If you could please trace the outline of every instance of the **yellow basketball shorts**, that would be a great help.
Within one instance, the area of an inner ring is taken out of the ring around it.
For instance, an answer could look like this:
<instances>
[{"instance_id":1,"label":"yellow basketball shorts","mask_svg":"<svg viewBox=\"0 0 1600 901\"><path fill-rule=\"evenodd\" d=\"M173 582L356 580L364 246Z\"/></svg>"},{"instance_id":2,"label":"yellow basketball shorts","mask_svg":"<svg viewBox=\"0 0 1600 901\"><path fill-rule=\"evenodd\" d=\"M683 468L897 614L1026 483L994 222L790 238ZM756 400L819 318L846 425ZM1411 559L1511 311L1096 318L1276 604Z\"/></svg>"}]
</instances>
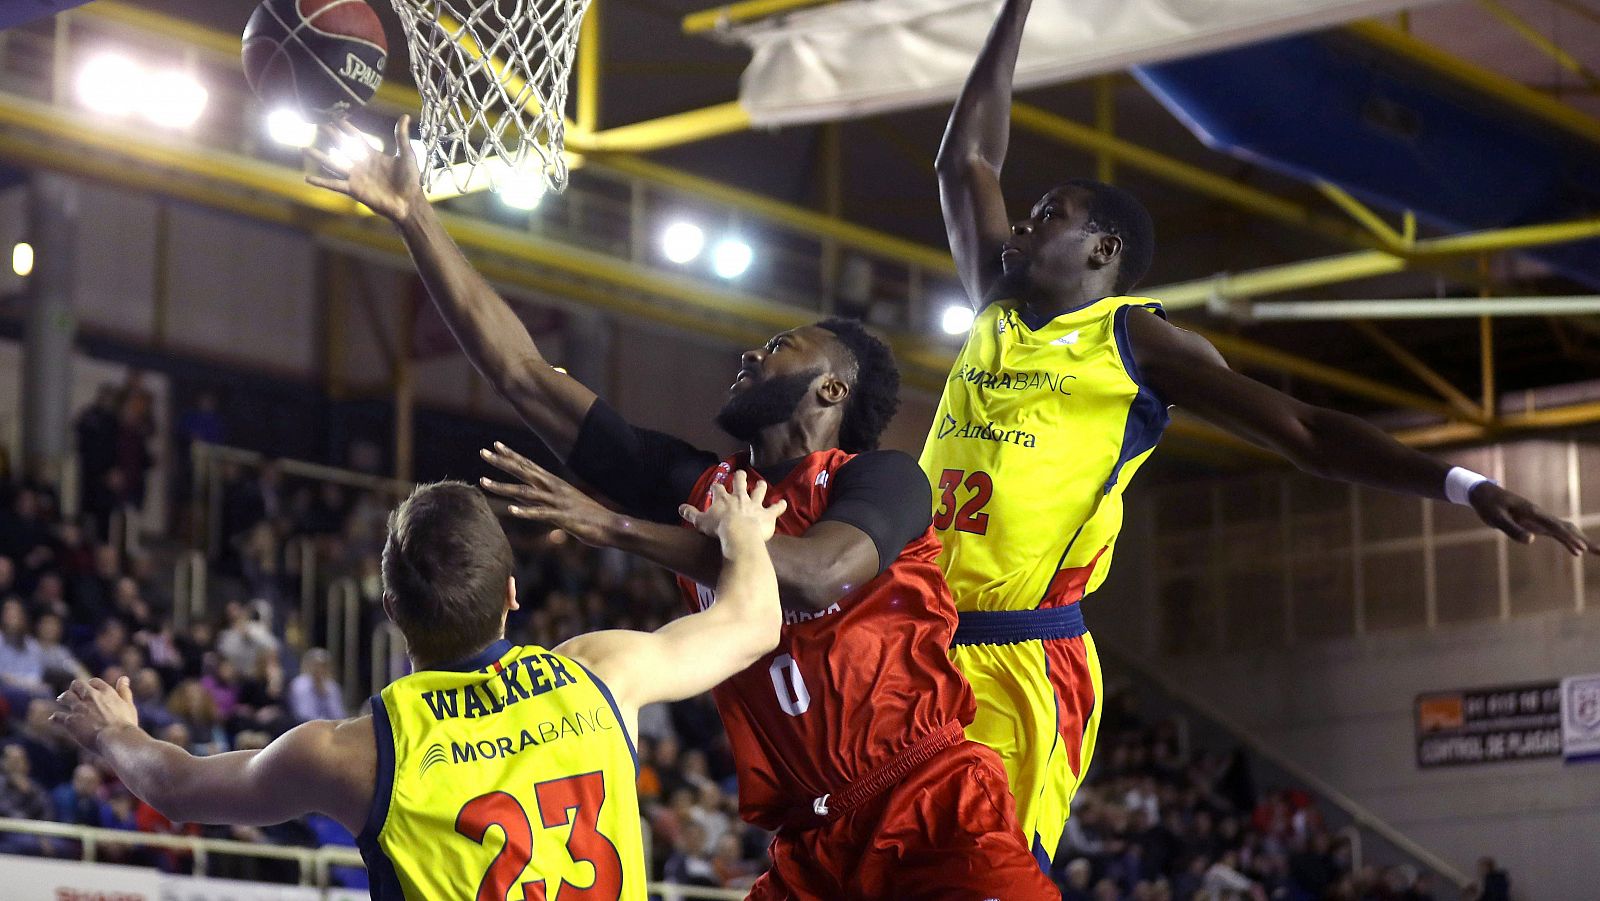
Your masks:
<instances>
[{"instance_id":1,"label":"yellow basketball shorts","mask_svg":"<svg viewBox=\"0 0 1600 901\"><path fill-rule=\"evenodd\" d=\"M1076 604L1065 607L1025 611L963 612L950 654L976 693L977 711L966 737L991 747L1002 759L1017 806L1019 824L1042 868L1048 870L1070 813L1070 804L1086 772L1093 753L1101 715L1102 678L1097 652Z\"/></svg>"}]
</instances>

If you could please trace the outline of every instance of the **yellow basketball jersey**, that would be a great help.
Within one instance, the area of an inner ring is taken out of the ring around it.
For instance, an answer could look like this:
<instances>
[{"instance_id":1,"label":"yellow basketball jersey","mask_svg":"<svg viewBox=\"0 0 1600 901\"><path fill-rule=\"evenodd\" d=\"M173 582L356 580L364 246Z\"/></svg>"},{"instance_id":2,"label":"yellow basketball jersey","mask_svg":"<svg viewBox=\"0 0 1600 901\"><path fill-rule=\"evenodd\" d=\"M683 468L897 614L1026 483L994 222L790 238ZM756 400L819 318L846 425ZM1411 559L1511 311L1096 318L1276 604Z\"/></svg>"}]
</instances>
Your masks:
<instances>
[{"instance_id":1,"label":"yellow basketball jersey","mask_svg":"<svg viewBox=\"0 0 1600 901\"><path fill-rule=\"evenodd\" d=\"M367 861L374 901L439 901L444 898L489 901L607 901L646 898L635 748L608 689L579 663L536 646L516 646L504 640L454 667L417 672L391 684L371 702L380 764L373 809L358 843Z\"/></svg>"},{"instance_id":2,"label":"yellow basketball jersey","mask_svg":"<svg viewBox=\"0 0 1600 901\"><path fill-rule=\"evenodd\" d=\"M1161 314L1159 303L1145 298L1109 297L1057 317L1035 330L1024 323L1015 302L994 303L980 313L952 370L920 460L934 487L935 524L943 544L941 562L960 611L1024 610L1072 604L1104 581L1122 519L1122 490L1149 455L1169 421L1167 406L1140 384L1126 335L1126 316L1139 306Z\"/></svg>"}]
</instances>

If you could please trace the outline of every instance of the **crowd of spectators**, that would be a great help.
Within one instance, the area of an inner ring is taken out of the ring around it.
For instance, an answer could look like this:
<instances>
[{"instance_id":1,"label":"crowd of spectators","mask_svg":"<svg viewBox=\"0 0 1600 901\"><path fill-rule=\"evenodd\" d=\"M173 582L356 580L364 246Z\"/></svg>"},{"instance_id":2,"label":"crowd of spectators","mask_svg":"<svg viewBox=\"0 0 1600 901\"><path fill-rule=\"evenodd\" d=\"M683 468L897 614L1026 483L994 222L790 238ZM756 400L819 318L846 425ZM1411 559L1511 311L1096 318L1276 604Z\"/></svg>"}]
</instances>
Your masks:
<instances>
[{"instance_id":1,"label":"crowd of spectators","mask_svg":"<svg viewBox=\"0 0 1600 901\"><path fill-rule=\"evenodd\" d=\"M364 604L364 633L380 621L378 562L391 497L288 478L270 463L259 467L230 466L224 474L209 593L220 615L176 627L168 566L114 547L86 504L83 519L63 518L55 489L0 476L0 815L165 834L199 835L308 846L354 843L338 825L318 817L270 828L214 828L172 823L128 793L91 755L81 754L48 723L52 697L78 676L130 677L142 725L153 734L200 754L259 747L306 719L344 717L351 710L313 623L299 623L302 546L313 547L322 579L352 577ZM1244 754L1189 754L1172 722L1141 723L1124 697L1109 701L1089 782L1078 793L1053 873L1067 901L1443 901L1443 886L1407 867L1354 867L1350 845L1325 825L1315 800L1300 790L1257 792ZM648 822L652 877L689 885L746 889L765 868L767 835L739 821L731 750L709 696L642 710L637 737L641 808ZM507 624L512 640L553 646L566 637L598 628L654 629L678 613L680 602L670 576L619 553L586 549L560 532L513 528L521 609ZM83 461L84 478L121 486L142 461L131 445L119 462ZM72 842L0 833L0 852L75 856ZM108 850L108 858L183 870L191 864L182 853ZM223 858L212 874L294 878L293 869ZM1507 878L1490 862L1471 893L1458 898L1503 901ZM107 394L83 420L121 409L131 431L139 408Z\"/></svg>"}]
</instances>

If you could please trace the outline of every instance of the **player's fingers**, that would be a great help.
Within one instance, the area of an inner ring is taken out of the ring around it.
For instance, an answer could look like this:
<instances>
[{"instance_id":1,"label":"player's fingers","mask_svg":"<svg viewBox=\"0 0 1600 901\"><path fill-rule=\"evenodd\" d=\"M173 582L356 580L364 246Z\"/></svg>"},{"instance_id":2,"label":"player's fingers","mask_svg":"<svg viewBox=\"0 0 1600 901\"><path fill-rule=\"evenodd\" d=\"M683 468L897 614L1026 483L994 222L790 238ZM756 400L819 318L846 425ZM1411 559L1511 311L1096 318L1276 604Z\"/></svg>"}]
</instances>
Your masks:
<instances>
[{"instance_id":1,"label":"player's fingers","mask_svg":"<svg viewBox=\"0 0 1600 901\"><path fill-rule=\"evenodd\" d=\"M786 500L780 499L771 505L765 508L775 519L782 516L788 510L788 504Z\"/></svg>"},{"instance_id":2,"label":"player's fingers","mask_svg":"<svg viewBox=\"0 0 1600 901\"><path fill-rule=\"evenodd\" d=\"M411 117L407 114L400 117L395 124L394 134L396 153L400 158L409 162L414 162L414 155L410 142Z\"/></svg>"},{"instance_id":3,"label":"player's fingers","mask_svg":"<svg viewBox=\"0 0 1600 901\"><path fill-rule=\"evenodd\" d=\"M131 679L127 676L123 676L118 681L116 687L117 693L121 699L130 704L134 702L131 686Z\"/></svg>"},{"instance_id":4,"label":"player's fingers","mask_svg":"<svg viewBox=\"0 0 1600 901\"><path fill-rule=\"evenodd\" d=\"M742 497L748 495L748 475L742 470L734 472L730 480L729 493L735 494Z\"/></svg>"},{"instance_id":5,"label":"player's fingers","mask_svg":"<svg viewBox=\"0 0 1600 901\"><path fill-rule=\"evenodd\" d=\"M97 677L90 680L88 687L92 692L98 693L112 690L110 685L100 678Z\"/></svg>"},{"instance_id":6,"label":"player's fingers","mask_svg":"<svg viewBox=\"0 0 1600 901\"><path fill-rule=\"evenodd\" d=\"M750 486L749 497L754 501L757 506L764 506L764 502L768 488L768 484L763 480L758 479Z\"/></svg>"},{"instance_id":7,"label":"player's fingers","mask_svg":"<svg viewBox=\"0 0 1600 901\"><path fill-rule=\"evenodd\" d=\"M480 479L480 486L485 490L509 500L530 504L538 503L543 495L533 488L523 484L504 483L492 480L485 477Z\"/></svg>"},{"instance_id":8,"label":"player's fingers","mask_svg":"<svg viewBox=\"0 0 1600 901\"><path fill-rule=\"evenodd\" d=\"M342 175L348 173L350 168L348 160L337 159L329 153L316 146L305 147L305 154L324 168Z\"/></svg>"},{"instance_id":9,"label":"player's fingers","mask_svg":"<svg viewBox=\"0 0 1600 901\"><path fill-rule=\"evenodd\" d=\"M481 457L487 462L506 473L515 477L529 484L543 484L549 476L545 470L513 453L509 454L485 449L480 451Z\"/></svg>"},{"instance_id":10,"label":"player's fingers","mask_svg":"<svg viewBox=\"0 0 1600 901\"><path fill-rule=\"evenodd\" d=\"M73 680L69 687L69 691L77 698L86 698L90 690L89 686L81 680Z\"/></svg>"},{"instance_id":11,"label":"player's fingers","mask_svg":"<svg viewBox=\"0 0 1600 901\"><path fill-rule=\"evenodd\" d=\"M497 453L506 460L518 471L536 475L548 475L547 471L512 449L501 441L495 441L494 446Z\"/></svg>"},{"instance_id":12,"label":"player's fingers","mask_svg":"<svg viewBox=\"0 0 1600 901\"><path fill-rule=\"evenodd\" d=\"M329 178L316 175L307 175L304 180L313 186L330 190L347 195L351 193L351 187L347 179L339 178Z\"/></svg>"},{"instance_id":13,"label":"player's fingers","mask_svg":"<svg viewBox=\"0 0 1600 901\"><path fill-rule=\"evenodd\" d=\"M681 518L691 526L698 527L700 523L701 515L701 511L689 504L683 504L679 506L678 512Z\"/></svg>"}]
</instances>

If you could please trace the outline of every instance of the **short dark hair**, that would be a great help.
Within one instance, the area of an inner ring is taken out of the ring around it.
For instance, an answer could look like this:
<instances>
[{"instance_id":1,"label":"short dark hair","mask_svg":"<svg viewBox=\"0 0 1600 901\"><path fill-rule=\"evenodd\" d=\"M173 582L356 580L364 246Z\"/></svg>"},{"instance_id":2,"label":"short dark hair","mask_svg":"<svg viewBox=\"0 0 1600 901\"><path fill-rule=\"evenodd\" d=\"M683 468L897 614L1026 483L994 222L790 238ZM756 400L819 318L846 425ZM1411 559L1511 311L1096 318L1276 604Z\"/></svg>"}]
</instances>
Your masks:
<instances>
[{"instance_id":1,"label":"short dark hair","mask_svg":"<svg viewBox=\"0 0 1600 901\"><path fill-rule=\"evenodd\" d=\"M853 358L855 371L850 381L851 394L846 404L840 436L840 448L852 454L876 450L882 434L898 409L900 376L892 351L886 343L869 332L859 320L836 317L819 322L817 326L832 333Z\"/></svg>"},{"instance_id":2,"label":"short dark hair","mask_svg":"<svg viewBox=\"0 0 1600 901\"><path fill-rule=\"evenodd\" d=\"M466 483L447 481L420 486L390 514L381 564L384 589L390 598L394 615L414 656L432 663L444 663L468 657L500 638L508 580L512 575L513 559L508 539L482 493Z\"/></svg>"},{"instance_id":3,"label":"short dark hair","mask_svg":"<svg viewBox=\"0 0 1600 901\"><path fill-rule=\"evenodd\" d=\"M1089 194L1088 221L1091 228L1120 237L1123 242L1117 279L1113 289L1122 295L1133 289L1148 273L1154 257L1155 233L1153 220L1145 206L1129 191L1091 179L1074 179L1061 186L1083 190Z\"/></svg>"}]
</instances>

